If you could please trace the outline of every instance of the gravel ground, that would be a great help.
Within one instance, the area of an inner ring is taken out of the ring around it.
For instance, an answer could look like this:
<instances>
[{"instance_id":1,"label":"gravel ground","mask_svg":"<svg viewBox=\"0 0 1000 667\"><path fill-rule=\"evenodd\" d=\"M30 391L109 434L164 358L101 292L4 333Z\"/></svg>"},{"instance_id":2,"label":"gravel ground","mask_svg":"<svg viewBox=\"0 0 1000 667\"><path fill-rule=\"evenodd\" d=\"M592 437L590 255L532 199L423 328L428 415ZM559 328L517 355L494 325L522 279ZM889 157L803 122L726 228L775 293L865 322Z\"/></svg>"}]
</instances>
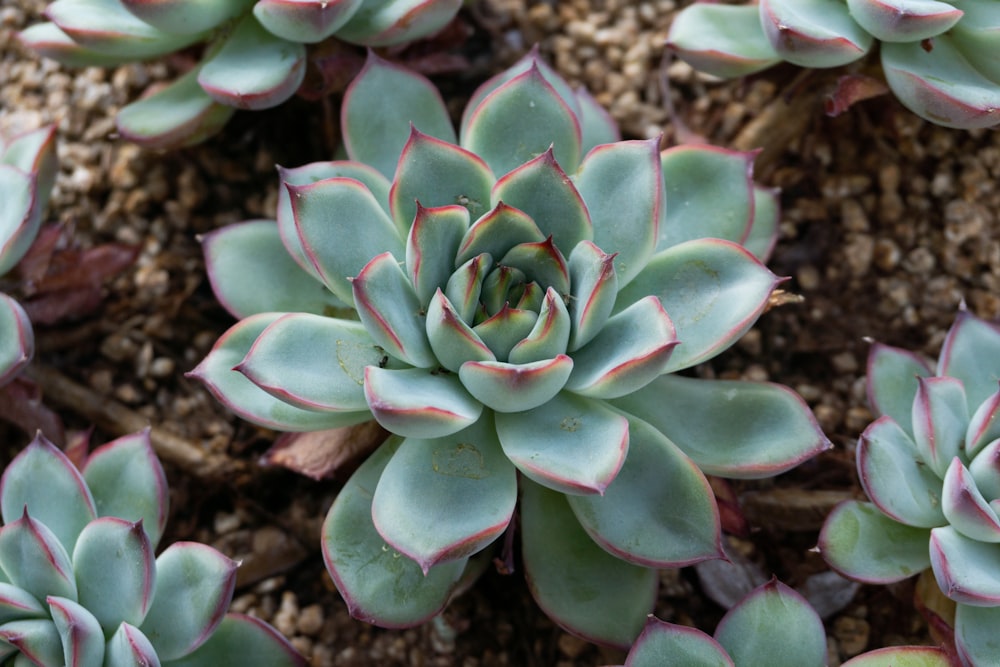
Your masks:
<instances>
[{"instance_id":1,"label":"gravel ground","mask_svg":"<svg viewBox=\"0 0 1000 667\"><path fill-rule=\"evenodd\" d=\"M338 486L256 466L274 435L232 419L199 385L183 378L232 320L214 303L204 275L197 235L231 222L273 215L276 194L275 163L293 166L326 157L323 106L294 101L270 112L238 114L222 134L202 146L167 154L148 153L114 139L113 113L151 82L168 77L182 61L71 71L32 58L13 41L12 32L40 19L42 0L0 0L0 132L23 130L54 122L59 126L60 173L48 217L73 232L72 242L83 249L115 241L139 247L136 265L107 283L102 307L80 320L39 329L37 359L31 374L72 431L96 424L100 440L151 422L168 467L174 511L167 538L206 541L244 562L234 608L271 620L316 665L599 665L621 660L559 630L535 609L520 578L490 573L432 624L402 632L383 631L352 621L322 566L314 536ZM823 567L811 549L825 511L838 499L859 493L853 470L853 445L871 416L863 401L867 337L934 356L961 302L982 318L1000 317L1000 241L996 229L1000 143L991 131L960 132L927 125L887 98L867 101L836 119L822 115L822 98L831 80L780 68L746 82L717 83L663 58L662 43L675 2L480 0L465 19L476 26L466 73L445 80L455 109L472 85L510 62L534 42L570 81L587 85L633 138L664 134L668 143L704 138L722 146L765 149L758 160L757 181L782 188L782 237L770 266L803 301L771 310L743 340L702 374L770 380L791 385L809 402L836 449L778 480L733 485L755 532L730 544L747 569L802 585ZM828 617L832 665L863 650L891 643L929 641L926 626L910 605L911 584L890 588L861 588L849 604ZM664 572L658 616L710 630L723 611L708 598L714 582L742 583L733 573L700 579L689 570ZM2 425L4 460L23 446L28 437Z\"/></svg>"}]
</instances>

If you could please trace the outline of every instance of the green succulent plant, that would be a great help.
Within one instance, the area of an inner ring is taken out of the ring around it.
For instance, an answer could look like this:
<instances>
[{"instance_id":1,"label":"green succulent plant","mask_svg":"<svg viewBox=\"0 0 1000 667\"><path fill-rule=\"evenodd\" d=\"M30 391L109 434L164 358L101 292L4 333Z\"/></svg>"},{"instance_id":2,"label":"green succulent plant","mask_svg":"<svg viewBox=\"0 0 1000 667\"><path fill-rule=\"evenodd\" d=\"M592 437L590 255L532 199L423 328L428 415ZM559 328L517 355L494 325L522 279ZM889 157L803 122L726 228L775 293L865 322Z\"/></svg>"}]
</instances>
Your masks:
<instances>
[{"instance_id":1,"label":"green succulent plant","mask_svg":"<svg viewBox=\"0 0 1000 667\"><path fill-rule=\"evenodd\" d=\"M874 343L868 359L868 401L879 416L862 434L857 449L857 467L861 483L871 502L848 501L836 507L826 521L820 536L820 551L832 567L849 577L865 582L886 583L903 580L930 567L941 591L957 604L954 629L956 646L963 665L995 665L997 654L995 630L1000 620L1000 470L997 464L1000 447L1000 392L996 391L1000 370L1000 328L962 310L947 335L934 373L922 359L905 350Z\"/></svg>"},{"instance_id":2,"label":"green succulent plant","mask_svg":"<svg viewBox=\"0 0 1000 667\"><path fill-rule=\"evenodd\" d=\"M234 592L236 563L209 546L191 542L176 542L153 559L168 517L166 478L145 431L121 438L93 450L79 470L60 449L40 435L7 466L0 481L0 511L4 524L0 531L0 665L47 667L108 667L130 665L190 667L227 665L304 666L305 662L276 630L255 618L225 613Z\"/></svg>"},{"instance_id":3,"label":"green succulent plant","mask_svg":"<svg viewBox=\"0 0 1000 667\"><path fill-rule=\"evenodd\" d=\"M50 126L5 140L0 136L0 280L16 265L28 250L39 231L43 213L54 183L56 170L55 127ZM30 360L34 349L34 339L31 323L25 310L16 300L0 291L0 387L13 379Z\"/></svg>"},{"instance_id":4,"label":"green succulent plant","mask_svg":"<svg viewBox=\"0 0 1000 667\"><path fill-rule=\"evenodd\" d=\"M307 46L333 37L349 43L370 46L390 46L409 42L435 33L453 19L461 6L461 0L54 0L45 11L49 21L29 27L18 35L21 41L41 55L71 66L110 66L158 57L198 44L205 44L200 62L176 81L122 108L116 118L119 132L127 139L152 148L174 147L198 143L218 131L237 109L266 109L290 99L302 82L306 72Z\"/></svg>"},{"instance_id":5,"label":"green succulent plant","mask_svg":"<svg viewBox=\"0 0 1000 667\"><path fill-rule=\"evenodd\" d=\"M992 0L762 0L755 4L728 5L699 1L679 12L670 30L667 43L677 55L697 69L725 78L743 76L785 61L808 68L838 67L864 58L878 43L882 69L889 87L904 106L923 118L943 126L967 129L993 126L1000 122L1000 61L994 56L1000 41L1000 3Z\"/></svg>"},{"instance_id":6,"label":"green succulent plant","mask_svg":"<svg viewBox=\"0 0 1000 667\"><path fill-rule=\"evenodd\" d=\"M568 629L593 640L624 646L633 642L654 602L658 569L720 556L719 511L703 472L730 477L765 477L788 469L829 445L797 395L776 384L701 380L673 374L713 357L738 339L762 313L778 281L754 254L767 255L776 235L776 193L752 184L752 154L688 146L659 151L658 140L622 141L608 116L587 93L573 90L533 53L474 92L456 135L439 94L425 78L372 56L345 96L341 119L348 159L283 170L277 221L250 221L218 230L204 239L209 275L218 299L240 320L192 373L239 416L284 431L317 431L375 419L393 434L351 477L328 514L321 539L328 569L355 616L391 628L421 623L444 607L466 570L498 539L509 561L515 508L519 506L523 563L540 607Z\"/></svg>"},{"instance_id":7,"label":"green succulent plant","mask_svg":"<svg viewBox=\"0 0 1000 667\"><path fill-rule=\"evenodd\" d=\"M668 623L650 616L645 627L630 650L624 667L785 667L822 667L828 664L826 638L822 621L815 611L803 597L781 582L773 579L748 594L728 611L718 625L713 638L694 628ZM875 650L853 658L843 663L843 667L947 667L951 664L941 649L921 646L901 646Z\"/></svg>"}]
</instances>

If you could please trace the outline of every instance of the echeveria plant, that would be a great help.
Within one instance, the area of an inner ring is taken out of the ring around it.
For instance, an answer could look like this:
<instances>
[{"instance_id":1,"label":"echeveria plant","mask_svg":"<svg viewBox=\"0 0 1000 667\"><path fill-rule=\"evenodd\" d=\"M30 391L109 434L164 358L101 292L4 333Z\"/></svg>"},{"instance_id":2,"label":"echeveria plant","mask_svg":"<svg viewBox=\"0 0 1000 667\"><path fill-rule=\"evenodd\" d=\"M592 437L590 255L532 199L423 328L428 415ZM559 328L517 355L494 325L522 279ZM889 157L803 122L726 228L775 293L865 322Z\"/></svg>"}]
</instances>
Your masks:
<instances>
[{"instance_id":1,"label":"echeveria plant","mask_svg":"<svg viewBox=\"0 0 1000 667\"><path fill-rule=\"evenodd\" d=\"M802 596L777 580L773 580L754 590L730 609L719 623L713 638L694 628L668 623L650 616L645 627L628 654L624 667L690 667L694 666L731 667L822 667L827 665L827 645L823 624L817 613ZM931 647L903 646L876 650L856 657L843 663L843 667L949 667L950 663L941 649Z\"/></svg>"},{"instance_id":2,"label":"echeveria plant","mask_svg":"<svg viewBox=\"0 0 1000 667\"><path fill-rule=\"evenodd\" d=\"M0 279L14 267L28 250L37 235L56 173L55 128L50 126L6 140L0 137ZM21 305L11 297L0 291L0 385L7 383L30 361L34 348L33 332L28 316Z\"/></svg>"},{"instance_id":3,"label":"echeveria plant","mask_svg":"<svg viewBox=\"0 0 1000 667\"><path fill-rule=\"evenodd\" d=\"M150 445L148 431L120 438L93 451L80 470L41 434L9 464L0 480L0 511L4 524L0 531L0 662L6 665L48 667L92 667L130 665L190 667L227 665L304 666L305 662L273 627L250 617L226 613L234 590L236 563L209 546L187 542L174 543L153 559L167 519L167 490L164 472Z\"/></svg>"},{"instance_id":4,"label":"echeveria plant","mask_svg":"<svg viewBox=\"0 0 1000 667\"><path fill-rule=\"evenodd\" d=\"M54 0L45 11L50 22L34 25L19 34L21 41L40 54L71 66L110 66L158 57L198 44L204 44L200 62L176 81L124 107L117 116L118 131L128 139L150 147L172 147L196 143L218 131L237 109L262 109L276 106L294 95L306 73L307 46L333 37L349 43L371 46L399 45L435 33L452 20L463 2L459 0Z\"/></svg>"},{"instance_id":5,"label":"echeveria plant","mask_svg":"<svg viewBox=\"0 0 1000 667\"><path fill-rule=\"evenodd\" d=\"M725 78L754 73L783 60L809 68L837 67L859 60L874 49L876 42L887 83L898 99L915 114L940 125L968 129L1000 124L1000 65L995 55L1000 39L1000 4L993 0L762 0L755 4L729 5L700 1L679 12L667 37L670 48L695 68Z\"/></svg>"},{"instance_id":6,"label":"echeveria plant","mask_svg":"<svg viewBox=\"0 0 1000 667\"><path fill-rule=\"evenodd\" d=\"M322 536L327 566L355 616L392 628L420 623L442 609L473 556L507 533L503 558L510 558L514 512L519 503L524 566L538 604L563 626L590 639L625 646L634 640L655 600L658 569L720 556L719 514L703 472L732 477L765 477L788 469L828 445L801 399L777 384L700 380L673 374L714 356L738 339L762 313L778 281L754 255L769 252L778 219L774 193L752 184L752 155L698 147L659 150L658 141L618 141L617 129L590 96L573 90L533 53L474 92L456 136L441 98L426 79L372 56L345 96L341 120L348 159L285 170L277 220L242 223L213 233L204 241L210 277L219 300L240 320L194 371L230 409L259 424L290 432L328 429L374 418L394 435L352 476L329 512Z\"/></svg>"},{"instance_id":7,"label":"echeveria plant","mask_svg":"<svg viewBox=\"0 0 1000 667\"><path fill-rule=\"evenodd\" d=\"M998 380L1000 376L1000 328L962 310L946 337L935 374L923 360L908 351L874 343L868 361L868 398L874 413L882 415L863 432L857 450L857 467L861 483L871 502L847 501L836 508L827 519L820 536L820 548L826 561L845 575L865 582L886 583L902 580L930 567L943 594L956 602L955 643L965 665L992 665L998 656L995 635L1000 619L1000 436Z\"/></svg>"}]
</instances>

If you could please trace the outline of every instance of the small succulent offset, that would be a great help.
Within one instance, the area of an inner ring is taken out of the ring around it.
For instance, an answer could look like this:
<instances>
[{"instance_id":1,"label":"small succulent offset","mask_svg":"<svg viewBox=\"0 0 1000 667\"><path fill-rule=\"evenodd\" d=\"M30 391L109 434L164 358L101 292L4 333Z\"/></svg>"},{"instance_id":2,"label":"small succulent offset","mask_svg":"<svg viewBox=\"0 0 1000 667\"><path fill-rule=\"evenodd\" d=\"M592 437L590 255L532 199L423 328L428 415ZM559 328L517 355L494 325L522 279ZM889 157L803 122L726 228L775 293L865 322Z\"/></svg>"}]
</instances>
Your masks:
<instances>
[{"instance_id":1,"label":"small succulent offset","mask_svg":"<svg viewBox=\"0 0 1000 667\"><path fill-rule=\"evenodd\" d=\"M752 184L752 154L688 146L659 151L658 139L622 142L608 116L587 93L573 90L533 52L474 92L456 136L441 98L426 79L372 56L346 93L341 119L348 159L283 170L277 221L246 222L214 232L204 242L210 278L219 301L242 320L226 333L195 371L219 399L244 418L281 431L317 431L374 419L393 434L353 475L329 511L322 536L327 566L355 616L390 628L418 624L441 610L464 575L499 537L502 561L511 561L515 507L519 506L523 561L533 593L544 610L567 629L594 640L626 647L639 633L656 597L657 569L720 556L719 510L703 472L730 477L765 477L785 471L828 445L801 399L777 384L700 380L671 374L715 356L745 333L764 309L778 281L753 253L768 254L776 234L776 194Z\"/></svg>"},{"instance_id":2,"label":"small succulent offset","mask_svg":"<svg viewBox=\"0 0 1000 667\"><path fill-rule=\"evenodd\" d=\"M56 166L54 125L5 140L0 136L0 279L16 265L28 250L38 233L43 215L55 178ZM23 307L11 297L0 291L0 386L12 380L31 359L34 348L34 338L31 323Z\"/></svg>"},{"instance_id":3,"label":"small succulent offset","mask_svg":"<svg viewBox=\"0 0 1000 667\"><path fill-rule=\"evenodd\" d=\"M758 4L728 5L700 1L682 10L675 19L668 37L669 47L694 68L725 78L741 76L762 70L783 60L808 68L839 67L863 58L878 41L881 64L888 85L904 106L923 118L943 126L967 129L993 126L1000 122L1000 65L994 55L1000 42L1000 3L991 0L762 0Z\"/></svg>"},{"instance_id":4,"label":"small succulent offset","mask_svg":"<svg viewBox=\"0 0 1000 667\"><path fill-rule=\"evenodd\" d=\"M1000 328L962 310L947 335L934 373L922 359L907 351L874 343L868 361L868 398L874 411L881 416L862 433L857 450L857 467L861 483L871 502L848 501L838 506L827 519L820 536L820 550L830 565L847 576L864 582L885 583L902 580L930 567L941 591L957 604L954 621L955 643L963 665L995 665L997 653L996 632L1000 619L1000 420L995 418L1000 410Z\"/></svg>"},{"instance_id":5,"label":"small succulent offset","mask_svg":"<svg viewBox=\"0 0 1000 667\"><path fill-rule=\"evenodd\" d=\"M274 667L303 667L305 662L276 630L255 618L225 613L234 592L236 563L209 546L188 542L174 543L153 559L167 519L167 481L146 432L126 436L93 450L79 470L64 453L40 435L8 465L0 481L0 510L4 524L0 531L0 664L45 667L93 667L127 665L191 667L235 664Z\"/></svg>"},{"instance_id":6,"label":"small succulent offset","mask_svg":"<svg viewBox=\"0 0 1000 667\"><path fill-rule=\"evenodd\" d=\"M689 667L696 665L727 667L822 667L827 665L827 642L823 624L818 614L802 596L781 582L773 579L751 592L731 608L722 619L711 637L697 629L665 622L650 616L645 627L630 650L624 667ZM949 667L950 663L941 649L932 647L902 646L872 651L843 662L843 667Z\"/></svg>"},{"instance_id":7,"label":"small succulent offset","mask_svg":"<svg viewBox=\"0 0 1000 667\"><path fill-rule=\"evenodd\" d=\"M176 81L124 107L117 116L118 131L127 139L153 148L174 147L198 143L218 131L237 109L262 109L276 106L294 95L306 73L307 47L333 37L349 43L370 46L390 46L409 42L435 33L453 19L462 4L461 0L154 0L54 0L45 11L50 21L32 26L20 33L20 40L40 54L71 66L111 66L158 57L198 44L204 44L201 61Z\"/></svg>"}]
</instances>

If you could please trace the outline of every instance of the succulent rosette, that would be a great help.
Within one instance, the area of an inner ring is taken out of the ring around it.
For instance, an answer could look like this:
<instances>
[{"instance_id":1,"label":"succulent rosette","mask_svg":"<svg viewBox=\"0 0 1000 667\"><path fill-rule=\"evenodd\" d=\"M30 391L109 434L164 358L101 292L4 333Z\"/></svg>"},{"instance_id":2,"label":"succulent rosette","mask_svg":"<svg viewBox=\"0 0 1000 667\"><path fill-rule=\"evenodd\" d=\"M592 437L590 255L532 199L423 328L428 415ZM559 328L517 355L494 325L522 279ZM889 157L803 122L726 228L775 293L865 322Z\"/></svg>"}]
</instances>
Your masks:
<instances>
[{"instance_id":1,"label":"succulent rosette","mask_svg":"<svg viewBox=\"0 0 1000 667\"><path fill-rule=\"evenodd\" d=\"M175 147L198 143L218 131L238 109L263 109L276 106L294 95L306 73L307 47L332 37L345 42L368 46L393 46L434 34L454 18L462 3L456 0L54 0L45 11L49 22L37 24L19 33L20 40L41 55L71 66L111 66L159 57L202 43L202 57L196 66L175 81L122 108L116 118L120 135L134 142L153 148Z\"/></svg>"},{"instance_id":2,"label":"succulent rosette","mask_svg":"<svg viewBox=\"0 0 1000 667\"><path fill-rule=\"evenodd\" d=\"M994 0L762 0L755 4L729 5L700 1L679 12L667 37L670 48L694 68L725 78L751 74L783 61L810 68L840 67L863 58L878 44L882 68L889 87L904 106L923 118L943 126L967 129L993 126L1000 122L1000 65L995 55L1000 43L1000 4Z\"/></svg>"},{"instance_id":3,"label":"succulent rosette","mask_svg":"<svg viewBox=\"0 0 1000 667\"><path fill-rule=\"evenodd\" d=\"M816 612L802 596L781 582L773 579L751 592L731 608L721 620L712 637L694 628L665 622L651 616L628 654L624 667L689 667L696 665L727 667L822 667L827 665L827 643L822 621ZM933 647L915 646L902 646L876 650L853 658L844 663L842 667L949 667L950 663L942 650Z\"/></svg>"},{"instance_id":4,"label":"succulent rosette","mask_svg":"<svg viewBox=\"0 0 1000 667\"><path fill-rule=\"evenodd\" d=\"M284 184L276 221L252 221L221 229L204 239L210 278L219 300L240 320L193 372L234 412L259 424L285 431L321 430L374 419L393 434L354 474L333 504L324 526L323 548L328 568L355 616L391 628L421 623L444 607L471 560L506 533L508 559L515 509L519 505L523 561L534 595L544 610L568 629L597 641L626 646L637 636L656 596L657 569L720 556L718 509L703 472L734 477L764 477L788 469L828 445L799 397L777 384L700 380L672 374L714 356L738 339L760 315L778 281L754 254L769 252L778 219L775 193L751 182L752 155L690 145L660 152L658 140L622 141L606 113L586 93L574 91L532 53L473 93L457 137L441 99L426 79L372 56L346 94L341 116L348 159L280 171Z\"/></svg>"},{"instance_id":5,"label":"succulent rosette","mask_svg":"<svg viewBox=\"0 0 1000 667\"><path fill-rule=\"evenodd\" d=\"M250 617L225 613L234 592L236 563L209 546L178 541L153 558L166 523L168 498L165 475L145 432L123 437L93 450L79 470L64 453L40 435L8 465L0 481L0 511L4 524L0 531L0 664L45 667L97 667L113 665L213 666L231 664L283 667L304 666L305 662L273 627Z\"/></svg>"},{"instance_id":6,"label":"succulent rosette","mask_svg":"<svg viewBox=\"0 0 1000 667\"><path fill-rule=\"evenodd\" d=\"M871 502L847 501L836 508L827 519L820 536L820 551L831 566L853 579L879 584L898 581L930 568L942 592L957 604L954 622L955 640L963 665L993 665L996 659L995 630L1000 620L1000 530L1000 420L996 419L1000 404L997 382L1000 377L1000 328L962 310L947 335L934 373L922 359L908 351L874 343L868 361L868 398L874 411L881 416L862 433L857 450L857 467L861 483Z\"/></svg>"},{"instance_id":7,"label":"succulent rosette","mask_svg":"<svg viewBox=\"0 0 1000 667\"><path fill-rule=\"evenodd\" d=\"M55 177L56 169L54 126L50 126L5 140L0 136L0 281L22 258L36 237ZM30 361L34 348L34 337L28 315L17 301L0 291L0 385L7 383Z\"/></svg>"}]
</instances>

